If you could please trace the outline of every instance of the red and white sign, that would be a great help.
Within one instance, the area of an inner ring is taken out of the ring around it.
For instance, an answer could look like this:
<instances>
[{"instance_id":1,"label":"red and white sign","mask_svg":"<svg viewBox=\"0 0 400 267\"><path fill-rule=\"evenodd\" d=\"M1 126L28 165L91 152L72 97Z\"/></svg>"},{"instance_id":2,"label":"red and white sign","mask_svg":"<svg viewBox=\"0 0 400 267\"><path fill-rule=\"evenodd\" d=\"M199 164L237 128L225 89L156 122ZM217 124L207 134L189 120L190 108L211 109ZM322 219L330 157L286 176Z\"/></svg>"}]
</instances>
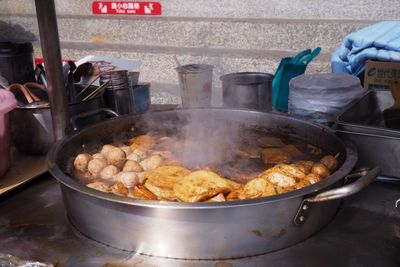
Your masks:
<instances>
[{"instance_id":1,"label":"red and white sign","mask_svg":"<svg viewBox=\"0 0 400 267\"><path fill-rule=\"evenodd\" d=\"M161 4L158 2L140 2L132 1L128 2L122 1L118 2L110 1L94 1L92 4L92 13L95 14L132 15L161 15Z\"/></svg>"}]
</instances>

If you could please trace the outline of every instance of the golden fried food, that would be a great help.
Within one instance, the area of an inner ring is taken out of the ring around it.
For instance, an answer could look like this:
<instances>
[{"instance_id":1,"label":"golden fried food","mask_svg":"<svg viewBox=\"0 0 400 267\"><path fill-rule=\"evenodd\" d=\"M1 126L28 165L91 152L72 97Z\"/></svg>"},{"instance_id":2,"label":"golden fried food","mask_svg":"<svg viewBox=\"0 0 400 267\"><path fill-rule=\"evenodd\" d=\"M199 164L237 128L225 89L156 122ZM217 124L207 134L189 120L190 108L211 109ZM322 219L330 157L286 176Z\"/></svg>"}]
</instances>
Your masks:
<instances>
[{"instance_id":1,"label":"golden fried food","mask_svg":"<svg viewBox=\"0 0 400 267\"><path fill-rule=\"evenodd\" d=\"M304 156L304 153L298 149L295 145L290 144L283 146L283 149L287 152L293 157L300 157Z\"/></svg>"},{"instance_id":2,"label":"golden fried food","mask_svg":"<svg viewBox=\"0 0 400 267\"><path fill-rule=\"evenodd\" d=\"M126 156L125 152L122 149L115 147L111 149L110 149L106 155L107 163L115 166L120 169L122 169L126 161Z\"/></svg>"},{"instance_id":3,"label":"golden fried food","mask_svg":"<svg viewBox=\"0 0 400 267\"><path fill-rule=\"evenodd\" d=\"M303 172L308 173L310 173L312 168L314 164L314 162L313 161L301 160L300 161L296 161L295 164L295 165L299 167L300 166L303 170Z\"/></svg>"},{"instance_id":4,"label":"golden fried food","mask_svg":"<svg viewBox=\"0 0 400 267\"><path fill-rule=\"evenodd\" d=\"M267 171L259 175L259 178L263 178L268 180L275 185L283 187L292 186L296 183L296 179L291 176L285 173L280 172L282 171L272 170L268 171L267 169Z\"/></svg>"},{"instance_id":5,"label":"golden fried food","mask_svg":"<svg viewBox=\"0 0 400 267\"><path fill-rule=\"evenodd\" d=\"M143 185L141 184L139 184L135 186L133 190L128 196L130 197L147 200L157 200L157 197L151 192Z\"/></svg>"},{"instance_id":6,"label":"golden fried food","mask_svg":"<svg viewBox=\"0 0 400 267\"><path fill-rule=\"evenodd\" d=\"M266 148L262 150L262 158L264 163L267 164L273 164L286 163L290 163L292 158L292 157L289 153L284 150L280 148Z\"/></svg>"},{"instance_id":7,"label":"golden fried food","mask_svg":"<svg viewBox=\"0 0 400 267\"><path fill-rule=\"evenodd\" d=\"M139 172L143 171L143 169L140 164L136 161L132 160L127 160L124 166L123 167L122 171L127 172Z\"/></svg>"},{"instance_id":8,"label":"golden fried food","mask_svg":"<svg viewBox=\"0 0 400 267\"><path fill-rule=\"evenodd\" d=\"M290 192L296 189L294 186L286 186L284 187L280 186L276 186L276 188L277 194L281 194Z\"/></svg>"},{"instance_id":9,"label":"golden fried food","mask_svg":"<svg viewBox=\"0 0 400 267\"><path fill-rule=\"evenodd\" d=\"M111 185L111 189L110 187L112 193L120 196L127 196L129 192L129 191L125 186L123 183L119 182L118 182L112 186Z\"/></svg>"},{"instance_id":10,"label":"golden fried food","mask_svg":"<svg viewBox=\"0 0 400 267\"><path fill-rule=\"evenodd\" d=\"M271 169L269 170L273 170L278 171L291 176L297 180L305 179L306 173L302 171L302 169L292 164L291 165L285 164L278 164Z\"/></svg>"},{"instance_id":11,"label":"golden fried food","mask_svg":"<svg viewBox=\"0 0 400 267\"><path fill-rule=\"evenodd\" d=\"M207 200L207 202L222 202L226 201L226 199L224 195L225 194L220 193L215 196Z\"/></svg>"},{"instance_id":12,"label":"golden fried food","mask_svg":"<svg viewBox=\"0 0 400 267\"><path fill-rule=\"evenodd\" d=\"M221 177L217 174L209 170L199 170L192 173L182 178L179 183L174 185L174 192L177 197L180 201L189 202L197 202L202 201L221 193L225 195L239 187L239 184L229 180Z\"/></svg>"},{"instance_id":13,"label":"golden fried food","mask_svg":"<svg viewBox=\"0 0 400 267\"><path fill-rule=\"evenodd\" d=\"M320 177L321 178L325 178L329 176L330 175L330 171L329 170L324 164L320 163L314 163L313 167L312 168L311 173L313 173Z\"/></svg>"},{"instance_id":14,"label":"golden fried food","mask_svg":"<svg viewBox=\"0 0 400 267\"><path fill-rule=\"evenodd\" d=\"M296 189L300 189L304 187L309 186L311 184L310 181L309 181L306 179L303 180L298 182L294 185L295 190Z\"/></svg>"},{"instance_id":15,"label":"golden fried food","mask_svg":"<svg viewBox=\"0 0 400 267\"><path fill-rule=\"evenodd\" d=\"M77 155L73 163L76 170L83 172L87 171L88 164L91 159L92 161L92 157L90 154L86 153L82 153Z\"/></svg>"},{"instance_id":16,"label":"golden fried food","mask_svg":"<svg viewBox=\"0 0 400 267\"><path fill-rule=\"evenodd\" d=\"M267 148L275 147L279 148L285 146L285 144L280 138L276 137L269 136L265 136L258 139L257 138L258 145L259 143L262 147Z\"/></svg>"},{"instance_id":17,"label":"golden fried food","mask_svg":"<svg viewBox=\"0 0 400 267\"><path fill-rule=\"evenodd\" d=\"M321 158L320 162L326 166L329 170L330 172L334 172L338 168L338 164L339 165L337 160L336 157L329 155L327 155L322 158Z\"/></svg>"},{"instance_id":18,"label":"golden fried food","mask_svg":"<svg viewBox=\"0 0 400 267\"><path fill-rule=\"evenodd\" d=\"M177 196L176 198L174 191L174 185L180 182L182 178L191 173L188 169L178 166L162 166L152 170L144 172L144 177L145 181L144 186L155 195L156 195L158 199L167 200L176 200Z\"/></svg>"},{"instance_id":19,"label":"golden fried food","mask_svg":"<svg viewBox=\"0 0 400 267\"><path fill-rule=\"evenodd\" d=\"M273 184L267 179L263 177L259 177L252 180L245 184L241 189L237 190L238 192L236 197L241 200L246 199L250 199L262 197L271 196L276 194L276 191Z\"/></svg>"},{"instance_id":20,"label":"golden fried food","mask_svg":"<svg viewBox=\"0 0 400 267\"><path fill-rule=\"evenodd\" d=\"M310 173L306 175L305 180L309 181L311 185L312 184L319 182L322 179L319 176L313 173Z\"/></svg>"}]
</instances>

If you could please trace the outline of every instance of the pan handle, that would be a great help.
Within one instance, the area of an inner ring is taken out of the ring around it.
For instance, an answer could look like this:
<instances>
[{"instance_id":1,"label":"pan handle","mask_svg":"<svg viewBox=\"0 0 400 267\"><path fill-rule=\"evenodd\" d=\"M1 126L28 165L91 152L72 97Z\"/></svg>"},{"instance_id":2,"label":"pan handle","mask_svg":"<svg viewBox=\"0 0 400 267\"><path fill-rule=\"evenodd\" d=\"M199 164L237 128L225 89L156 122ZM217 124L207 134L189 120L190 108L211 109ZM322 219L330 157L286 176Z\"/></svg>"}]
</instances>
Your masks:
<instances>
[{"instance_id":1,"label":"pan handle","mask_svg":"<svg viewBox=\"0 0 400 267\"><path fill-rule=\"evenodd\" d=\"M380 171L380 167L377 166L370 170L361 170L351 174L345 177L345 180L351 180L349 179L359 178L353 182L338 188L328 190L313 196L306 198L302 201L300 206L295 216L294 221L295 225L301 226L306 220L308 211L310 209L311 203L323 202L331 200L340 199L357 193L362 190L366 187L379 175Z\"/></svg>"},{"instance_id":2,"label":"pan handle","mask_svg":"<svg viewBox=\"0 0 400 267\"><path fill-rule=\"evenodd\" d=\"M77 120L84 118L90 117L96 115L100 113L105 113L113 117L119 117L119 114L113 110L106 108L101 108L99 109L98 109L86 112L80 113L71 117L70 122L70 124L72 128L75 132L79 131L79 127L77 125Z\"/></svg>"}]
</instances>

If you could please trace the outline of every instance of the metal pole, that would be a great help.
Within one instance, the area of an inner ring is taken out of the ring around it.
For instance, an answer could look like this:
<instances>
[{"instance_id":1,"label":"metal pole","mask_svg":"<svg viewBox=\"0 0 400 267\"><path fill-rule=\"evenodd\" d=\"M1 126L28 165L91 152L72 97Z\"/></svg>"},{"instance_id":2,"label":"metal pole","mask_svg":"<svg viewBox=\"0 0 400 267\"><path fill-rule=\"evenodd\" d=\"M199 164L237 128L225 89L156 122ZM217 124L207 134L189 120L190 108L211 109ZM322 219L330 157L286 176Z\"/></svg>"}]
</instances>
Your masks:
<instances>
[{"instance_id":1,"label":"metal pole","mask_svg":"<svg viewBox=\"0 0 400 267\"><path fill-rule=\"evenodd\" d=\"M68 123L69 119L67 107L67 97L64 82L62 60L60 48L56 14L54 0L35 0L36 11L39 29L41 46L46 72L46 77L48 81L48 91L54 134L56 140L60 140L66 135L68 128Z\"/></svg>"}]
</instances>

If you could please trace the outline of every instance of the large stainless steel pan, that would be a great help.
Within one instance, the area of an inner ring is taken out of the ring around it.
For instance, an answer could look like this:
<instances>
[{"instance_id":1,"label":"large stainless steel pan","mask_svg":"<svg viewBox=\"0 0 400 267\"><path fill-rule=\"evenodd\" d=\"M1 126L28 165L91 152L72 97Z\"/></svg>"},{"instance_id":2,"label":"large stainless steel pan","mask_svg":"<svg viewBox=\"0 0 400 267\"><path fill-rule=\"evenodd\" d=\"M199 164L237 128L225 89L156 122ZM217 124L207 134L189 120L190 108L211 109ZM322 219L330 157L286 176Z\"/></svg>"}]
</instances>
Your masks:
<instances>
[{"instance_id":1,"label":"large stainless steel pan","mask_svg":"<svg viewBox=\"0 0 400 267\"><path fill-rule=\"evenodd\" d=\"M192 259L217 259L234 258L260 254L290 246L305 239L320 229L330 221L336 213L339 203L338 199L357 192L370 183L378 175L378 168L360 173L360 178L351 184L343 186L345 177L350 173L357 160L356 152L352 146L345 145L330 129L282 115L243 110L217 109L185 109L150 113L145 115L128 116L110 120L85 130L60 142L53 147L48 156L50 172L60 183L69 220L82 234L101 242L117 248L155 256ZM219 122L220 127L224 127L225 123L237 122L246 127L263 126L269 131L289 135L295 135L334 154L339 153L340 168L322 182L284 194L265 198L219 203L188 203L145 201L125 198L96 191L81 184L68 175L72 157L83 150L100 143L106 143L114 141L116 137L148 126L153 127L163 122L180 123L195 114Z\"/></svg>"}]
</instances>

